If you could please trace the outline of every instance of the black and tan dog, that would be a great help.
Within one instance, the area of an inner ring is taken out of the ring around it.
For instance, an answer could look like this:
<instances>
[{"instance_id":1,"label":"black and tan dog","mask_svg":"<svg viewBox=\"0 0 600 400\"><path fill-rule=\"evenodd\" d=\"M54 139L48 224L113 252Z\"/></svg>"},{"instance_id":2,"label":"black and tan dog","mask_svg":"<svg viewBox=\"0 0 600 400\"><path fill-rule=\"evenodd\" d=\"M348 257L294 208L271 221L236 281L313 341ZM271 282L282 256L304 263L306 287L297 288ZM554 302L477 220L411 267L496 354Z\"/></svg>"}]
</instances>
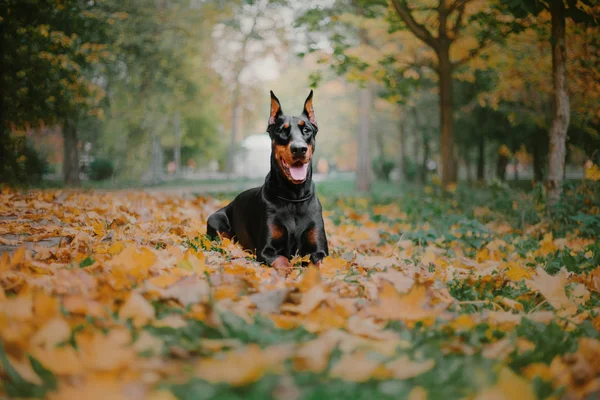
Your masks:
<instances>
[{"instance_id":1,"label":"black and tan dog","mask_svg":"<svg viewBox=\"0 0 600 400\"><path fill-rule=\"evenodd\" d=\"M243 247L256 253L257 260L284 272L289 272L290 267L289 259L296 254L302 256L309 255L312 263L319 264L328 253L327 240L322 215L322 207L315 193L315 186L312 180L312 157L315 150L315 139L318 129L313 108L312 90L305 102L301 116L287 116L283 114L279 100L271 90L271 103L270 116L267 130L272 141L271 168L262 186L242 192L232 202L209 217L207 224L207 234L213 238L219 235L237 240Z\"/></svg>"}]
</instances>

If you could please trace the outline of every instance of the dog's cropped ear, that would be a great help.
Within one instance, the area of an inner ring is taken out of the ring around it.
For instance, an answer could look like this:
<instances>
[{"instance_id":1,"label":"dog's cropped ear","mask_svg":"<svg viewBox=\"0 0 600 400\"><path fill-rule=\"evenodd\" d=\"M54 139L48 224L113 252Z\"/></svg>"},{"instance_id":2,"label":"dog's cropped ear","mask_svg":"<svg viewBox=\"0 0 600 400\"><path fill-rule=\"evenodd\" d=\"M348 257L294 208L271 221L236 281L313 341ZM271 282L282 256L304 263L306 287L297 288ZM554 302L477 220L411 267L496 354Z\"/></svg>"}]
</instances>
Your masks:
<instances>
[{"instance_id":1,"label":"dog's cropped ear","mask_svg":"<svg viewBox=\"0 0 600 400\"><path fill-rule=\"evenodd\" d=\"M311 89L310 93L305 101L304 106L303 114L308 117L309 121L316 127L318 128L313 107L313 92Z\"/></svg>"},{"instance_id":2,"label":"dog's cropped ear","mask_svg":"<svg viewBox=\"0 0 600 400\"><path fill-rule=\"evenodd\" d=\"M271 95L270 102L270 110L269 125L270 125L274 124L278 117L283 114L281 107L281 105L278 99L273 92L274 91L270 91L270 97Z\"/></svg>"}]
</instances>

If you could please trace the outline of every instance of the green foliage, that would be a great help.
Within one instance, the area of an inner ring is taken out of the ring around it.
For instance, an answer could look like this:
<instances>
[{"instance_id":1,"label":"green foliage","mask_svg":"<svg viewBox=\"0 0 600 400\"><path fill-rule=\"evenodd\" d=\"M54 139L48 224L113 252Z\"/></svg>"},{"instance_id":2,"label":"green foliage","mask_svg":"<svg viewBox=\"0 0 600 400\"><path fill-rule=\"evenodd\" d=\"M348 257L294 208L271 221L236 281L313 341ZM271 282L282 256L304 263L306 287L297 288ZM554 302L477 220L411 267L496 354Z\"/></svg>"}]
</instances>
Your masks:
<instances>
[{"instance_id":1,"label":"green foliage","mask_svg":"<svg viewBox=\"0 0 600 400\"><path fill-rule=\"evenodd\" d=\"M553 227L558 235L563 236L567 232L574 229L578 230L582 236L589 237L600 237L600 219L598 215L595 211L600 207L600 182L586 182L583 184L565 184L561 199L554 209L554 225Z\"/></svg>"},{"instance_id":2,"label":"green foliage","mask_svg":"<svg viewBox=\"0 0 600 400\"><path fill-rule=\"evenodd\" d=\"M34 358L30 356L28 358L33 371L42 379L42 384L35 384L24 379L10 363L4 349L3 343L0 340L0 362L5 373L8 379L3 382L6 393L13 398L22 398L26 397L41 398L45 397L48 391L52 391L56 389L57 383L56 376L46 369Z\"/></svg>"},{"instance_id":3,"label":"green foliage","mask_svg":"<svg viewBox=\"0 0 600 400\"><path fill-rule=\"evenodd\" d=\"M527 319L523 319L516 329L517 336L527 339L534 343L535 347L531 350L519 353L516 349L511 356L511 367L518 370L532 363L540 362L548 364L553 360L555 356L573 352L577 350L577 344L576 335L567 332L554 322L548 324L531 321Z\"/></svg>"},{"instance_id":4,"label":"green foliage","mask_svg":"<svg viewBox=\"0 0 600 400\"><path fill-rule=\"evenodd\" d=\"M178 399L185 400L204 400L212 399L235 400L247 400L245 399L258 400L273 398L273 393L281 378L274 375L269 375L255 383L241 387L235 387L225 384L214 384L198 378L194 378L183 384L175 384L168 387Z\"/></svg>"},{"instance_id":5,"label":"green foliage","mask_svg":"<svg viewBox=\"0 0 600 400\"><path fill-rule=\"evenodd\" d=\"M44 173L48 171L48 162L36 151L27 137L23 135L13 136L3 133L0 139L0 147L2 148L0 152L0 183L6 183L19 186L24 185L36 184L40 182Z\"/></svg>"},{"instance_id":6,"label":"green foliage","mask_svg":"<svg viewBox=\"0 0 600 400\"><path fill-rule=\"evenodd\" d=\"M390 180L390 174L395 166L394 161L388 159L385 157L381 156L373 159L373 170L377 179L388 181Z\"/></svg>"},{"instance_id":7,"label":"green foliage","mask_svg":"<svg viewBox=\"0 0 600 400\"><path fill-rule=\"evenodd\" d=\"M114 172L114 168L113 164L110 160L102 159L96 159L89 165L89 176L91 180L95 181L99 181L108 179L112 177Z\"/></svg>"},{"instance_id":8,"label":"green foliage","mask_svg":"<svg viewBox=\"0 0 600 400\"><path fill-rule=\"evenodd\" d=\"M97 105L97 100L103 98L103 89L93 81L92 76L85 74L86 70L108 58L110 54L103 45L109 37L111 20L105 7L94 3L80 0L55 1L29 0L6 0L0 8L3 39L3 72L0 83L3 89L3 117L5 126L23 127L27 125L37 125L42 121L48 124L62 122L61 118L90 110Z\"/></svg>"},{"instance_id":9,"label":"green foliage","mask_svg":"<svg viewBox=\"0 0 600 400\"><path fill-rule=\"evenodd\" d=\"M94 264L95 262L96 261L89 257L84 258L79 264L80 269L81 268L85 268Z\"/></svg>"},{"instance_id":10,"label":"green foliage","mask_svg":"<svg viewBox=\"0 0 600 400\"><path fill-rule=\"evenodd\" d=\"M252 323L248 323L242 318L230 313L219 313L223 327L218 329L211 326L202 321L191 319L186 320L187 325L179 328L146 326L148 332L164 341L165 351L172 347L176 347L187 351L196 352L200 351L202 347L202 340L206 338L229 338L236 339L244 343L256 343L262 346L293 342L298 343L312 339L316 336L301 328L287 330L276 328L270 319L257 315ZM170 308L160 311L161 315L180 314L178 310Z\"/></svg>"},{"instance_id":11,"label":"green foliage","mask_svg":"<svg viewBox=\"0 0 600 400\"><path fill-rule=\"evenodd\" d=\"M270 319L257 315L254 320L254 324L249 324L242 318L230 313L221 314L221 318L228 337L236 338L246 343L255 343L264 346L288 342L294 342L298 343L307 340L313 339L315 335L308 332L302 327L297 329L287 330L276 328Z\"/></svg>"}]
</instances>

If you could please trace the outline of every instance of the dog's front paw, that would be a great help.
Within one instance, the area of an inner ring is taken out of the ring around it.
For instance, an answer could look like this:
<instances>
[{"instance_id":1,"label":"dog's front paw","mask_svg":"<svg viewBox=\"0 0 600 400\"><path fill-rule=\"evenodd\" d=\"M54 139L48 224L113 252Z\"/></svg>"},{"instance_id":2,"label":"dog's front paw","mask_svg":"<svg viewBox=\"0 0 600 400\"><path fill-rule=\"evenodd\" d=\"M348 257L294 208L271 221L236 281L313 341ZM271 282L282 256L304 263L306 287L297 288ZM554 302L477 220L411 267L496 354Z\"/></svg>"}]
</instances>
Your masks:
<instances>
[{"instance_id":1,"label":"dog's front paw","mask_svg":"<svg viewBox=\"0 0 600 400\"><path fill-rule=\"evenodd\" d=\"M292 267L289 261L286 257L282 256L278 256L271 264L272 267L282 275L286 276L292 271Z\"/></svg>"},{"instance_id":2,"label":"dog's front paw","mask_svg":"<svg viewBox=\"0 0 600 400\"><path fill-rule=\"evenodd\" d=\"M327 256L324 252L320 251L313 253L310 256L310 262L318 267L320 267L324 258Z\"/></svg>"}]
</instances>

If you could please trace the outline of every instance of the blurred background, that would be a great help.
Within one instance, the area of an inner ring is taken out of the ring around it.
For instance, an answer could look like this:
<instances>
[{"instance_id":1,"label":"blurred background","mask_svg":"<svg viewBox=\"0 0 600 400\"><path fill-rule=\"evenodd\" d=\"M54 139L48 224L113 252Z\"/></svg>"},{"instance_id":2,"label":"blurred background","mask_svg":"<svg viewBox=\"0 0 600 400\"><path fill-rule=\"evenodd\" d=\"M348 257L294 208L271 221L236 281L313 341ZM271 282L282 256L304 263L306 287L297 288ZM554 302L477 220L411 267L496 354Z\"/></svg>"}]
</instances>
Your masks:
<instances>
[{"instance_id":1,"label":"blurred background","mask_svg":"<svg viewBox=\"0 0 600 400\"><path fill-rule=\"evenodd\" d=\"M450 189L456 182L508 181L525 186L551 179L580 179L594 172L600 160L600 7L594 0L544 1L494 0L278 0L3 0L0 4L0 25L2 38L0 171L2 182L40 186L77 186L110 188L151 186L226 190L261 183L269 169L270 141L266 133L270 88L280 99L285 113L299 115L310 88L315 89L315 111L320 129L313 164L318 182L339 181L361 193L413 183L439 182ZM566 86L556 85L565 76Z\"/></svg>"}]
</instances>

